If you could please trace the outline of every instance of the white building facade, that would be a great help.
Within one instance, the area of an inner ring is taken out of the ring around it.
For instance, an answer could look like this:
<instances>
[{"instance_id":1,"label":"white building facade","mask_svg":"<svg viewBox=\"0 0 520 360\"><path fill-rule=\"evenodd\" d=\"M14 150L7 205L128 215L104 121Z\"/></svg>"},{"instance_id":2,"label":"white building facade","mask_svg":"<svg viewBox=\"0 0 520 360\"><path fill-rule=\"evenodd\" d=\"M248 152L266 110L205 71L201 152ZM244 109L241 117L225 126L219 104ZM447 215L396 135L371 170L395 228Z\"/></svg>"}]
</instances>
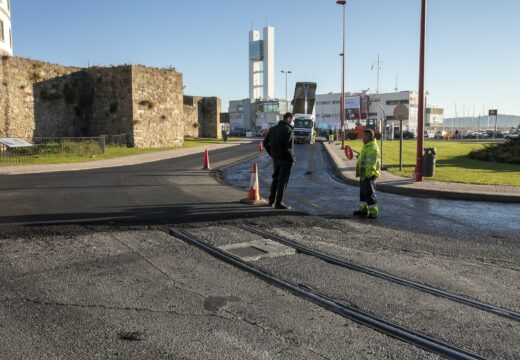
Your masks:
<instances>
[{"instance_id":1,"label":"white building facade","mask_svg":"<svg viewBox=\"0 0 520 360\"><path fill-rule=\"evenodd\" d=\"M363 122L367 120L373 120L386 119L387 126L397 129L400 127L400 122L395 118L394 113L395 108L399 105L403 105L407 107L409 112L408 119L403 122L403 130L416 133L418 121L418 96L417 92L411 91L371 94L367 90L360 93L345 93L345 108L346 128L354 128L357 122ZM315 109L317 126L323 128L340 129L340 115L341 93L330 93L316 96L316 105ZM442 107L436 106L426 108L425 126L429 128L436 128L442 126L443 118L443 111Z\"/></svg>"},{"instance_id":2,"label":"white building facade","mask_svg":"<svg viewBox=\"0 0 520 360\"><path fill-rule=\"evenodd\" d=\"M0 0L0 54L4 55L8 55L12 56L13 54L12 32L11 19L11 7L10 0Z\"/></svg>"}]
</instances>

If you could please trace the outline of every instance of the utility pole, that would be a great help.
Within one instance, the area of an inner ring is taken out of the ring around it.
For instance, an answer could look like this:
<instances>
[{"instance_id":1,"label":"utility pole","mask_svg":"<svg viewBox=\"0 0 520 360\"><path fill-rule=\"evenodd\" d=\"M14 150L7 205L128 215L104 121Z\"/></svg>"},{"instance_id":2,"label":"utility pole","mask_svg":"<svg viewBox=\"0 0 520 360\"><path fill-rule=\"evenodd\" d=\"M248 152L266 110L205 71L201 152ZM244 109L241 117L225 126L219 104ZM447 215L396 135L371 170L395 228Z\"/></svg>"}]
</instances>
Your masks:
<instances>
[{"instance_id":1,"label":"utility pole","mask_svg":"<svg viewBox=\"0 0 520 360\"><path fill-rule=\"evenodd\" d=\"M340 111L342 136L341 143L341 149L345 149L345 32L346 12L346 8L347 0L337 0L336 3L342 6L343 10L343 23L342 21L343 29L342 52L340 55L342 58L342 72L341 78L342 82L341 89Z\"/></svg>"},{"instance_id":2,"label":"utility pole","mask_svg":"<svg viewBox=\"0 0 520 360\"><path fill-rule=\"evenodd\" d=\"M425 100L424 79L425 81L425 59L426 37L426 22L427 0L421 0L421 16L420 39L419 80L418 119L417 142L415 177L415 181L420 182L423 180L423 174L422 163L423 155L424 133Z\"/></svg>"}]
</instances>

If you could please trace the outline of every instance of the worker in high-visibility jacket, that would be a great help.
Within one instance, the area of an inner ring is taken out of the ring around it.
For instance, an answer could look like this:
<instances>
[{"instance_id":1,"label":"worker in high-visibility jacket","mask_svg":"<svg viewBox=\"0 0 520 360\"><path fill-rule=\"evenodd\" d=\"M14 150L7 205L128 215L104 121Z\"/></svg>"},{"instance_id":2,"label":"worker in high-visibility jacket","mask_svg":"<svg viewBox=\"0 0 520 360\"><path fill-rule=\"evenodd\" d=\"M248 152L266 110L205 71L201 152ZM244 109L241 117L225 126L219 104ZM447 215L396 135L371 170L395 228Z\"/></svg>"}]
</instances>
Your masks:
<instances>
[{"instance_id":1,"label":"worker in high-visibility jacket","mask_svg":"<svg viewBox=\"0 0 520 360\"><path fill-rule=\"evenodd\" d=\"M357 158L356 177L360 177L360 205L359 210L355 211L354 215L373 219L377 218L379 212L377 200L376 187L376 179L380 178L381 174L380 153L378 145L374 136L374 132L367 128L363 133L363 141L364 145Z\"/></svg>"}]
</instances>

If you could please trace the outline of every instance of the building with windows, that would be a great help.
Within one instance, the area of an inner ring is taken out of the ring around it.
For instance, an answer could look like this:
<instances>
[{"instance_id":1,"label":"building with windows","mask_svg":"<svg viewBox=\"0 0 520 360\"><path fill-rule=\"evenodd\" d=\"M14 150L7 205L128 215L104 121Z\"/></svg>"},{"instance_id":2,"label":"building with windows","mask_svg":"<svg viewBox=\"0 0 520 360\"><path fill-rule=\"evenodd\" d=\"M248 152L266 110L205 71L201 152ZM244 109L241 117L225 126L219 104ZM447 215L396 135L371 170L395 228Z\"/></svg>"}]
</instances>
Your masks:
<instances>
[{"instance_id":1,"label":"building with windows","mask_svg":"<svg viewBox=\"0 0 520 360\"><path fill-rule=\"evenodd\" d=\"M444 128L444 110L443 108L439 106L431 105L426 108L425 123L425 127L432 130L435 130Z\"/></svg>"},{"instance_id":2,"label":"building with windows","mask_svg":"<svg viewBox=\"0 0 520 360\"><path fill-rule=\"evenodd\" d=\"M233 130L237 130L258 131L272 126L276 124L291 107L288 101L276 99L251 101L250 99L244 99L242 100L233 100L229 102L229 118L230 128Z\"/></svg>"},{"instance_id":3,"label":"building with windows","mask_svg":"<svg viewBox=\"0 0 520 360\"><path fill-rule=\"evenodd\" d=\"M418 96L417 92L411 91L406 91L387 93L370 94L368 90L360 93L345 93L345 116L347 128L354 128L357 122L363 122L367 120L375 120L386 119L387 126L399 129L401 123L394 117L394 110L399 105L404 105L408 108L409 114L407 120L403 121L403 130L416 132L418 121ZM318 127L323 128L340 128L340 115L341 93L330 93L316 96L316 122ZM434 129L442 126L443 118L443 108L438 106L431 106L426 109L425 127Z\"/></svg>"},{"instance_id":4,"label":"building with windows","mask_svg":"<svg viewBox=\"0 0 520 360\"><path fill-rule=\"evenodd\" d=\"M11 20L11 7L10 0L0 0L0 55L7 55L12 56L13 54L12 33Z\"/></svg>"}]
</instances>

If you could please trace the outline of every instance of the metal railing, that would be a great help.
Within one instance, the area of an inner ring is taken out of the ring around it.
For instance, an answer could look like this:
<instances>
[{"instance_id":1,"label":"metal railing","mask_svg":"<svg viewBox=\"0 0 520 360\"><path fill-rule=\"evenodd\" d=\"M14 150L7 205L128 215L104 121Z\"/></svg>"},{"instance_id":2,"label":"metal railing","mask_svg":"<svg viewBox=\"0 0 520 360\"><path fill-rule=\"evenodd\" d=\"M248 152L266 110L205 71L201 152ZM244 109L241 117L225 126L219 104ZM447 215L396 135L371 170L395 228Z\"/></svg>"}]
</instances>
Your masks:
<instances>
[{"instance_id":1,"label":"metal railing","mask_svg":"<svg viewBox=\"0 0 520 360\"><path fill-rule=\"evenodd\" d=\"M51 163L53 158L70 158L70 161L74 161L74 158L92 158L98 155L104 154L107 146L114 147L125 147L129 146L129 138L128 134L123 134L119 135L103 135L96 137L35 137L31 139L24 139L34 145L30 147L10 148L4 145L0 144L0 166L39 163L46 163L45 158Z\"/></svg>"}]
</instances>

